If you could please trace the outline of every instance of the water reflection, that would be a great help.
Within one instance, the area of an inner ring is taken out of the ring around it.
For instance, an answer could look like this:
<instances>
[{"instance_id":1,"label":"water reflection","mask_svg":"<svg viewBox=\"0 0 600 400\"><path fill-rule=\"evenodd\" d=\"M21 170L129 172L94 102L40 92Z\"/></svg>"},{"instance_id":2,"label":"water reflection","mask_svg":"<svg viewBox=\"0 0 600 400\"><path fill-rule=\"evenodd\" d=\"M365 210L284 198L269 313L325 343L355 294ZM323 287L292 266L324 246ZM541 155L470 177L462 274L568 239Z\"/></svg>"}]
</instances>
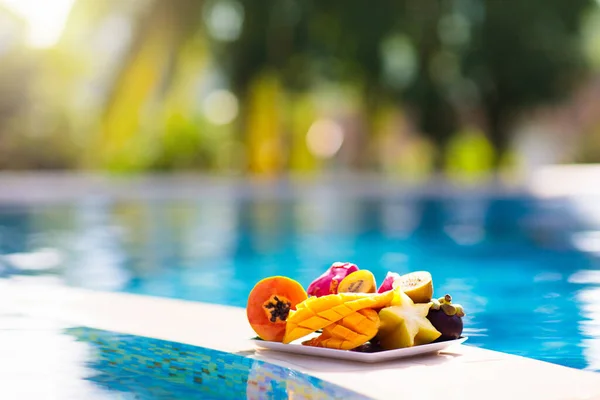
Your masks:
<instances>
[{"instance_id":1,"label":"water reflection","mask_svg":"<svg viewBox=\"0 0 600 400\"><path fill-rule=\"evenodd\" d=\"M63 264L64 256L60 250L51 248L43 248L27 253L11 253L4 255L4 261L12 267L24 272L31 271L46 271L56 269Z\"/></svg>"},{"instance_id":2,"label":"water reflection","mask_svg":"<svg viewBox=\"0 0 600 400\"><path fill-rule=\"evenodd\" d=\"M586 363L586 369L600 371L600 282L596 282L596 286L580 290L577 294L577 299L580 304L580 313L583 318L579 323L579 328L584 337L582 342L583 352Z\"/></svg>"},{"instance_id":3,"label":"water reflection","mask_svg":"<svg viewBox=\"0 0 600 400\"><path fill-rule=\"evenodd\" d=\"M16 253L20 253L26 248L29 237L33 234L33 230L31 226L34 217L31 210L27 207L23 206L3 206L3 212L0 212L0 254Z\"/></svg>"},{"instance_id":4,"label":"water reflection","mask_svg":"<svg viewBox=\"0 0 600 400\"><path fill-rule=\"evenodd\" d=\"M64 275L67 281L76 285L99 290L120 290L124 288L131 276L131 272L123 267L126 257L122 245L122 228L110 224L111 212L108 203L101 201L86 201L76 206L74 211L76 220L75 234L71 238L70 248L71 258Z\"/></svg>"},{"instance_id":5,"label":"water reflection","mask_svg":"<svg viewBox=\"0 0 600 400\"><path fill-rule=\"evenodd\" d=\"M453 241L459 245L473 245L482 241L485 236L485 220L489 206L489 200L475 197L468 199L453 199L447 202L445 209L446 214L445 218L446 222L444 230Z\"/></svg>"},{"instance_id":6,"label":"water reflection","mask_svg":"<svg viewBox=\"0 0 600 400\"><path fill-rule=\"evenodd\" d=\"M228 198L219 201L199 200L171 202L125 202L91 201L66 206L28 207L0 207L0 275L23 274L16 265L21 261L38 257L37 265L49 265L54 257L53 268L26 272L34 275L59 277L71 285L218 303L244 307L250 289L255 282L268 275L285 274L306 285L334 261L351 261L371 270L380 282L389 269L400 273L424 269L432 271L437 296L449 293L467 309L465 332L471 336L470 344L582 368L598 368L592 351L600 334L590 327L589 318L596 314L578 296L581 291L597 289L599 268L597 256L581 247L583 238L596 238L586 234L600 229L578 222L563 204L532 199L348 198L326 188L319 192L289 200ZM44 247L61 255L59 259L41 251Z\"/></svg>"},{"instance_id":7,"label":"water reflection","mask_svg":"<svg viewBox=\"0 0 600 400\"><path fill-rule=\"evenodd\" d=\"M408 199L401 201L390 199L382 200L381 209L381 227L382 231L387 237L401 239L406 239L411 235L419 223L422 211L419 202L414 199Z\"/></svg>"}]
</instances>

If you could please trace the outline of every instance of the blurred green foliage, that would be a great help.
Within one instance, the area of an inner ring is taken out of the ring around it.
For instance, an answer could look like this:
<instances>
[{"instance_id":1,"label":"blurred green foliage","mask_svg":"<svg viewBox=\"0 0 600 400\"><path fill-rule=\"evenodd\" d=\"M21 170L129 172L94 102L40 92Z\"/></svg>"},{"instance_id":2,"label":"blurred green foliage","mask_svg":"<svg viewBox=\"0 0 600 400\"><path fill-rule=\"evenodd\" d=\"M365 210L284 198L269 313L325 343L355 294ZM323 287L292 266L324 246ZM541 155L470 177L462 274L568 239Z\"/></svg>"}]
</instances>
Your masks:
<instances>
[{"instance_id":1,"label":"blurred green foliage","mask_svg":"<svg viewBox=\"0 0 600 400\"><path fill-rule=\"evenodd\" d=\"M78 168L132 171L185 169L250 173L308 172L339 168L369 170L415 176L442 169L452 174L475 176L503 165L502 160L514 159L514 129L526 113L541 105L566 103L570 94L592 76L593 71L584 51L583 20L599 13L594 0L534 0L507 2L495 0L381 0L375 5L362 1L322 0L127 0L76 0L57 45L47 49L29 49L24 26L10 10L0 8L0 14L17 22L10 49L0 53L0 168ZM338 143L337 131L314 132L311 143L306 133L321 119L336 121L343 133L343 144Z\"/></svg>"}]
</instances>

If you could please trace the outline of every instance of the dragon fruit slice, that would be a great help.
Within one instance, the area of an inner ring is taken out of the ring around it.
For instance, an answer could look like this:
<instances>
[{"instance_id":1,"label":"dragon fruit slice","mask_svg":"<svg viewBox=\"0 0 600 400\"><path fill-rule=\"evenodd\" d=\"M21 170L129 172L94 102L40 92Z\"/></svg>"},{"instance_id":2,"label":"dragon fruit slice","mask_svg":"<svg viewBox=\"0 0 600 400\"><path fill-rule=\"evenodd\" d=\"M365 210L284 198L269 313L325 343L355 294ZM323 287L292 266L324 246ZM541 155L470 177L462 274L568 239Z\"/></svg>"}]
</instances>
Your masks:
<instances>
[{"instance_id":1,"label":"dragon fruit slice","mask_svg":"<svg viewBox=\"0 0 600 400\"><path fill-rule=\"evenodd\" d=\"M320 297L331 294L337 294L338 285L345 277L353 272L360 270L355 264L345 262L334 262L329 268L329 269L311 283L308 288L307 293L310 296Z\"/></svg>"},{"instance_id":2,"label":"dragon fruit slice","mask_svg":"<svg viewBox=\"0 0 600 400\"><path fill-rule=\"evenodd\" d=\"M390 290L394 289L393 285L394 281L401 277L400 276L400 275L394 272L388 272L384 280L380 286L377 292L379 293L383 293Z\"/></svg>"}]
</instances>

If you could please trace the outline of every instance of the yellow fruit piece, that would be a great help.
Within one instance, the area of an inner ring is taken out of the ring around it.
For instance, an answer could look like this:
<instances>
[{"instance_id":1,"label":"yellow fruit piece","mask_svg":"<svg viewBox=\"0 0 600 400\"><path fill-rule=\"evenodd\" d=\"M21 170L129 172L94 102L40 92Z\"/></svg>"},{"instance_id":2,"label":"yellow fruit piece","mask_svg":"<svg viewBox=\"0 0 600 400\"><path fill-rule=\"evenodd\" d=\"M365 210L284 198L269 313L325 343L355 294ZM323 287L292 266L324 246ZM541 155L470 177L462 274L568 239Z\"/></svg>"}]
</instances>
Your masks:
<instances>
[{"instance_id":1,"label":"yellow fruit piece","mask_svg":"<svg viewBox=\"0 0 600 400\"><path fill-rule=\"evenodd\" d=\"M430 343L440 337L441 333L437 331L430 321L426 318L429 310L430 304L416 304L404 293L400 290L396 288L394 298L392 302L392 306L382 309L379 313L380 323L380 327L377 335L377 339L383 349L388 350L409 347Z\"/></svg>"},{"instance_id":2,"label":"yellow fruit piece","mask_svg":"<svg viewBox=\"0 0 600 400\"><path fill-rule=\"evenodd\" d=\"M311 297L297 305L297 309L290 312L286 322L286 332L282 343L289 343L317 330L322 329L356 312L366 308L382 308L390 305L394 297L394 290L379 294L363 293L342 293L318 297Z\"/></svg>"},{"instance_id":3,"label":"yellow fruit piece","mask_svg":"<svg viewBox=\"0 0 600 400\"><path fill-rule=\"evenodd\" d=\"M366 270L360 270L347 275L339 284L338 289L338 293L375 293L377 289L376 281L374 275L370 271Z\"/></svg>"},{"instance_id":4,"label":"yellow fruit piece","mask_svg":"<svg viewBox=\"0 0 600 400\"><path fill-rule=\"evenodd\" d=\"M401 276L394 280L393 285L394 289L399 288L410 298L416 303L427 303L431 301L433 293L433 283L431 274L427 271L416 271Z\"/></svg>"},{"instance_id":5,"label":"yellow fruit piece","mask_svg":"<svg viewBox=\"0 0 600 400\"><path fill-rule=\"evenodd\" d=\"M379 327L379 318L377 312L372 309L362 309L347 316L323 329L323 333L319 336L307 341L303 342L303 345L344 350L351 350L365 343L370 340L377 334Z\"/></svg>"}]
</instances>

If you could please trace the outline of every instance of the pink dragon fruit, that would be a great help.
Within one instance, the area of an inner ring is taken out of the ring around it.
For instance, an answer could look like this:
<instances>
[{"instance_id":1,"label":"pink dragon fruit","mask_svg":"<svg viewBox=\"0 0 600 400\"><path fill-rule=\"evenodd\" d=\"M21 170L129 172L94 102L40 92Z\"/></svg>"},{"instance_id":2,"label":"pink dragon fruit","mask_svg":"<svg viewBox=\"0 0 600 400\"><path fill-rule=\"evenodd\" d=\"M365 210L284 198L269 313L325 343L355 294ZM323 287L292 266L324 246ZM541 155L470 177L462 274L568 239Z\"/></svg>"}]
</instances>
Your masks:
<instances>
[{"instance_id":1,"label":"pink dragon fruit","mask_svg":"<svg viewBox=\"0 0 600 400\"><path fill-rule=\"evenodd\" d=\"M393 289L393 284L396 279L400 278L400 275L394 272L388 272L384 280L379 288L377 292L379 293L383 293Z\"/></svg>"},{"instance_id":2,"label":"pink dragon fruit","mask_svg":"<svg viewBox=\"0 0 600 400\"><path fill-rule=\"evenodd\" d=\"M337 289L339 284L345 277L353 272L360 270L355 264L349 263L336 262L331 265L331 267L309 285L307 292L308 295L312 296L319 297L331 294L337 294Z\"/></svg>"}]
</instances>

